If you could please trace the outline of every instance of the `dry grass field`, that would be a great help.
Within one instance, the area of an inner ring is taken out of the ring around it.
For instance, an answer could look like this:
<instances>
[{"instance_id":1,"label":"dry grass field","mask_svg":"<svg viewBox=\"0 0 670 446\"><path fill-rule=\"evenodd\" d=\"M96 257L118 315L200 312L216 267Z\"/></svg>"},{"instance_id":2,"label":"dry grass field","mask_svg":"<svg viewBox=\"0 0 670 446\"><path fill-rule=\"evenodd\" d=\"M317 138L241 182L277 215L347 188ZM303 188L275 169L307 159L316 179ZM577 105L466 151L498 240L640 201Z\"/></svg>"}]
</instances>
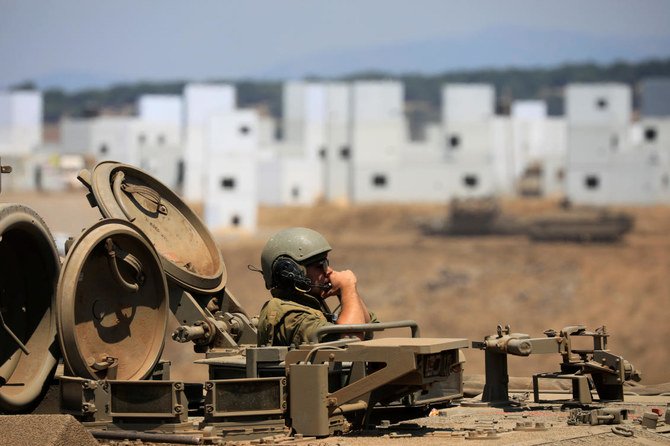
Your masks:
<instances>
[{"instance_id":1,"label":"dry grass field","mask_svg":"<svg viewBox=\"0 0 670 446\"><path fill-rule=\"evenodd\" d=\"M497 324L510 324L513 331L538 336L546 329L582 324L591 330L605 324L611 334L610 347L613 352L622 355L643 371L643 385L670 381L670 253L670 207L627 208L636 218L634 230L621 242L613 244L538 243L521 236L449 237L424 236L417 226L417 221L446 215L446 205L383 205L353 206L320 205L310 208L261 208L258 234L213 231L223 253L228 273L228 287L251 314L257 314L267 295L259 274L248 270L247 265L258 265L261 248L271 234L284 227L297 225L310 227L323 233L332 245L331 263L336 269L350 268L358 275L360 292L381 320L415 319L420 325L424 337L463 337L478 341L495 332ZM21 203L33 207L53 231L74 234L100 217L89 207L82 192L49 195L2 194L0 201ZM510 358L510 374L517 376L558 370L559 355ZM556 202L549 200L517 200L502 203L503 213L521 218L556 209ZM483 372L483 352L467 350L467 374Z\"/></svg>"}]
</instances>

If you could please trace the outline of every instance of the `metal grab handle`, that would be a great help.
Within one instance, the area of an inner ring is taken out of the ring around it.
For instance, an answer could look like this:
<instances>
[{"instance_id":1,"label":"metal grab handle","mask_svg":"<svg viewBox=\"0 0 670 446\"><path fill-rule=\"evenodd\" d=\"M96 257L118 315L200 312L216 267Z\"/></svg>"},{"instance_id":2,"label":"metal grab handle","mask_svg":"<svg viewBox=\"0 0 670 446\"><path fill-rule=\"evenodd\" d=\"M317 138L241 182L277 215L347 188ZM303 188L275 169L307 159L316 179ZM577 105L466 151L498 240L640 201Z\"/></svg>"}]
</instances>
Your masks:
<instances>
[{"instance_id":1,"label":"metal grab handle","mask_svg":"<svg viewBox=\"0 0 670 446\"><path fill-rule=\"evenodd\" d=\"M2 315L2 313L0 310L0 323L2 327L11 338L15 341L18 346L26 355L27 355L31 354L27 348L14 332L7 326Z\"/></svg>"},{"instance_id":2,"label":"metal grab handle","mask_svg":"<svg viewBox=\"0 0 670 446\"><path fill-rule=\"evenodd\" d=\"M105 240L105 246L108 256L108 263L112 272L112 275L116 282L127 291L134 293L138 292L140 286L144 281L144 276L141 264L137 258L128 253L124 252L114 245L113 241L110 237ZM134 270L137 283L131 283L125 280L121 274L117 262L116 258L120 258Z\"/></svg>"},{"instance_id":3,"label":"metal grab handle","mask_svg":"<svg viewBox=\"0 0 670 446\"><path fill-rule=\"evenodd\" d=\"M371 332L382 331L386 329L407 327L411 329L412 337L415 338L420 337L419 327L416 321L410 320L403 320L399 321L394 321L377 323L357 324L337 324L324 326L317 329L312 333L309 339L310 343L314 343L319 342L321 338L327 334L337 333L342 334L346 333Z\"/></svg>"},{"instance_id":4,"label":"metal grab handle","mask_svg":"<svg viewBox=\"0 0 670 446\"><path fill-rule=\"evenodd\" d=\"M121 199L121 191L122 191L128 194L137 194L146 198L156 206L154 212L158 213L167 214L167 208L162 203L160 194L149 187L140 185L133 185L125 183L125 174L123 171L119 171L114 175L113 182L113 194L123 213L130 222L134 222L135 218L131 216L125 204Z\"/></svg>"}]
</instances>

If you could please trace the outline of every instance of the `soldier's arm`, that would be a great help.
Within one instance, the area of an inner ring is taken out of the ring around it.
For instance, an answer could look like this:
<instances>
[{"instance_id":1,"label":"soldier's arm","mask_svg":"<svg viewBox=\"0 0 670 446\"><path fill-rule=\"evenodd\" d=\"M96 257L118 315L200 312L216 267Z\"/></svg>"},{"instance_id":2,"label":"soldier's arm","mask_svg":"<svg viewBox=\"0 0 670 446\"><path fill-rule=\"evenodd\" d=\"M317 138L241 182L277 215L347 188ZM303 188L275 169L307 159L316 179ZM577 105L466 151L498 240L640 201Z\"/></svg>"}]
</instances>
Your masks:
<instances>
[{"instance_id":1,"label":"soldier's arm","mask_svg":"<svg viewBox=\"0 0 670 446\"><path fill-rule=\"evenodd\" d=\"M329 279L332 285L331 293L338 294L341 302L341 311L337 320L337 324L361 324L370 322L370 313L367 308L365 303L359 294L357 288L357 279L354 273L348 269L343 271L332 271L329 275ZM363 333L355 334L361 339L363 339Z\"/></svg>"}]
</instances>

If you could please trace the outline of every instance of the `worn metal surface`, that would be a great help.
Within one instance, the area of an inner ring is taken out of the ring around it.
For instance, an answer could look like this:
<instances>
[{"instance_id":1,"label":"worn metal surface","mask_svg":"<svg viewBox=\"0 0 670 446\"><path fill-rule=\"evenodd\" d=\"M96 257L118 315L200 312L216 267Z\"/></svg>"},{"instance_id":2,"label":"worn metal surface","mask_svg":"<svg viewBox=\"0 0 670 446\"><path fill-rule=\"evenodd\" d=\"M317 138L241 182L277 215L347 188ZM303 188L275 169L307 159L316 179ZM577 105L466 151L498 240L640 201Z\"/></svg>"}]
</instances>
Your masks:
<instances>
[{"instance_id":1,"label":"worn metal surface","mask_svg":"<svg viewBox=\"0 0 670 446\"><path fill-rule=\"evenodd\" d=\"M57 287L57 313L60 345L67 369L76 376L93 379L105 378L130 380L146 378L160 359L167 322L168 308L167 283L155 250L149 240L135 227L127 221L115 219L106 219L94 225L83 233L71 248L63 264ZM139 287L135 290L120 284L118 272L126 280ZM115 257L110 256L109 239L113 242ZM116 265L117 270L109 264Z\"/></svg>"},{"instance_id":2,"label":"worn metal surface","mask_svg":"<svg viewBox=\"0 0 670 446\"><path fill-rule=\"evenodd\" d=\"M7 412L19 412L28 410L38 402L44 387L53 375L58 356L57 349L52 348L56 345L56 318L54 310L55 288L60 266L58 255L51 233L39 215L29 208L18 204L0 204L0 306L0 410Z\"/></svg>"},{"instance_id":3,"label":"worn metal surface","mask_svg":"<svg viewBox=\"0 0 670 446\"><path fill-rule=\"evenodd\" d=\"M79 178L91 191L95 203L104 217L126 219L142 230L152 242L160 256L161 262L169 278L188 290L200 293L213 293L221 290L225 287L227 276L223 258L210 232L194 212L171 190L154 178L138 168L106 160L95 166L90 174L81 173Z\"/></svg>"}]
</instances>

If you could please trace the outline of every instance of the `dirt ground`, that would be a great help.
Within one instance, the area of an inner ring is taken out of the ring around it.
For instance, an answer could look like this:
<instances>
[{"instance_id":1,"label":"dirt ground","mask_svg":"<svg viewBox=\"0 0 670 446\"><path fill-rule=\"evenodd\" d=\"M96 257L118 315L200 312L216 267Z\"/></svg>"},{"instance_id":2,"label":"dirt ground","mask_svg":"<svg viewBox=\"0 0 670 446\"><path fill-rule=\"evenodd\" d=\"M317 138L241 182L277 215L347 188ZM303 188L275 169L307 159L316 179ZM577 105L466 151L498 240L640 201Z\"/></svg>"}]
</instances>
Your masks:
<instances>
[{"instance_id":1,"label":"dirt ground","mask_svg":"<svg viewBox=\"0 0 670 446\"><path fill-rule=\"evenodd\" d=\"M424 236L418 228L418 221L445 216L447 209L442 205L319 205L307 208L260 208L258 233L213 231L221 246L228 272L227 285L251 314L257 314L267 295L260 275L247 269L248 264L258 266L261 247L272 233L286 226L307 226L323 233L333 246L331 265L337 269L352 269L359 278L359 291L381 320L413 319L419 322L423 337L461 337L476 341L494 333L498 324L510 324L513 331L540 337L545 329L581 324L590 329L605 325L611 334L610 349L630 361L643 372L643 384L670 382L670 347L667 343L670 335L670 207L627 208L635 217L635 229L620 242L613 244L591 243L586 244L533 242L522 236L451 237ZM89 207L82 191L47 195L2 193L0 201L27 204L40 214L54 233L75 235L99 218L97 211ZM558 370L559 355L509 358L510 374L516 376ZM502 203L503 213L525 218L556 209L554 200L515 200ZM466 374L483 373L483 352L468 350ZM403 331L387 335L407 335Z\"/></svg>"}]
</instances>

